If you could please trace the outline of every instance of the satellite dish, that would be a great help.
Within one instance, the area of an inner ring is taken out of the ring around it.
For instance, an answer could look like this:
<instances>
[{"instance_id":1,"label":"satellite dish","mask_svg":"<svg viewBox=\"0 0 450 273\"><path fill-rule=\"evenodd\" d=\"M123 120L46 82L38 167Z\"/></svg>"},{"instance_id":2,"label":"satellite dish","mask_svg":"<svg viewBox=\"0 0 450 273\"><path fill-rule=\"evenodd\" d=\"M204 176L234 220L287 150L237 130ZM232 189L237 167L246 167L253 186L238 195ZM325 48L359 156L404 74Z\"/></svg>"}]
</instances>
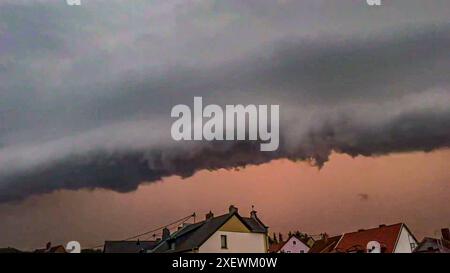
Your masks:
<instances>
[{"instance_id":1,"label":"satellite dish","mask_svg":"<svg viewBox=\"0 0 450 273\"><path fill-rule=\"evenodd\" d=\"M367 250L367 253L381 253L381 244L379 242L375 241L371 241L369 242L368 242L366 250Z\"/></svg>"},{"instance_id":2,"label":"satellite dish","mask_svg":"<svg viewBox=\"0 0 450 273\"><path fill-rule=\"evenodd\" d=\"M71 241L67 243L66 247L66 251L69 253L81 253L81 246L79 242L75 241Z\"/></svg>"}]
</instances>

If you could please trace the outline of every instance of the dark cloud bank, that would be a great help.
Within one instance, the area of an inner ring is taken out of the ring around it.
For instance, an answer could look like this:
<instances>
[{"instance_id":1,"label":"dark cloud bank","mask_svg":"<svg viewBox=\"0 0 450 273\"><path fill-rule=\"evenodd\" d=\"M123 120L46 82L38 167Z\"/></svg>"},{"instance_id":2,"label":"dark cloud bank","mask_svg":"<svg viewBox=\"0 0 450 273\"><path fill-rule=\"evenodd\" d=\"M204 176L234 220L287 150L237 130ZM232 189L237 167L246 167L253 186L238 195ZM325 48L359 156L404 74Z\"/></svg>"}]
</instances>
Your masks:
<instances>
[{"instance_id":1,"label":"dark cloud bank","mask_svg":"<svg viewBox=\"0 0 450 273\"><path fill-rule=\"evenodd\" d=\"M408 25L388 31L374 31L369 35L324 35L314 39L303 35L275 39L245 53L226 51L226 58L207 62L194 58L198 63L177 60L174 64L149 67L151 51L159 52L161 48L150 47L143 52L125 51L120 47L114 47L116 55L112 56L92 50L90 56L71 58L65 55L81 49L58 45L59 33L47 33L54 43L43 51L34 46L26 52L37 56L16 57L16 49L2 53L2 64L9 64L2 70L0 145L0 202L18 201L34 194L40 194L62 189L104 188L122 192L134 191L141 183L156 181L168 176L189 177L199 170L243 167L250 164L262 164L275 159L306 160L323 167L332 151L352 155L376 156L396 152L429 151L450 146L450 29L448 25L427 25L417 27ZM175 142L170 139L170 107L179 103L191 105L195 95L203 96L206 103L281 104L280 147L276 152L260 152L258 143L244 142ZM55 76L65 68L63 59L74 67L88 70L105 69L97 73L82 73L75 77ZM123 71L112 63L135 59L134 69ZM194 53L196 40L186 42L186 47L173 49L176 53L191 48ZM225 27L223 36L239 37L239 31ZM44 68L38 72L23 67L23 62ZM9 38L0 43L7 45L13 42L15 33L11 32ZM36 35L51 26L40 25ZM139 63L138 57L144 54L147 62ZM49 76L48 81L40 81L38 76ZM108 35L103 42L113 43ZM60 89L56 95L46 93ZM164 63L164 58L153 61ZM24 73L18 74L18 69L23 69Z\"/></svg>"}]
</instances>

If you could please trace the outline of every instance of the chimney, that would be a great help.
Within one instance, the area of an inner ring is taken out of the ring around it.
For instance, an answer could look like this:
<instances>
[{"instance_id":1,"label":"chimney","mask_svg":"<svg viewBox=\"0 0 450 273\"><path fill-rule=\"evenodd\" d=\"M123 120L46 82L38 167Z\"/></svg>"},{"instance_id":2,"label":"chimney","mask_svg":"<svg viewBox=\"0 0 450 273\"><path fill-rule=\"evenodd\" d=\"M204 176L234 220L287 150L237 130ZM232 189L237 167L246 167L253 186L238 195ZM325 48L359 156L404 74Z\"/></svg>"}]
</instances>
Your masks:
<instances>
[{"instance_id":1,"label":"chimney","mask_svg":"<svg viewBox=\"0 0 450 273\"><path fill-rule=\"evenodd\" d=\"M46 250L50 250L51 246L51 242L47 242L46 246Z\"/></svg>"},{"instance_id":2,"label":"chimney","mask_svg":"<svg viewBox=\"0 0 450 273\"><path fill-rule=\"evenodd\" d=\"M322 238L326 244L327 241L328 243L328 239L329 237L327 233L322 233Z\"/></svg>"},{"instance_id":3,"label":"chimney","mask_svg":"<svg viewBox=\"0 0 450 273\"><path fill-rule=\"evenodd\" d=\"M386 224L380 224L379 227L380 228L386 227Z\"/></svg>"},{"instance_id":4,"label":"chimney","mask_svg":"<svg viewBox=\"0 0 450 273\"><path fill-rule=\"evenodd\" d=\"M251 218L257 220L257 211L254 210L254 206L252 204L252 211L250 213Z\"/></svg>"},{"instance_id":5,"label":"chimney","mask_svg":"<svg viewBox=\"0 0 450 273\"><path fill-rule=\"evenodd\" d=\"M167 239L170 237L170 232L168 228L166 226L162 231L162 240L166 240Z\"/></svg>"},{"instance_id":6,"label":"chimney","mask_svg":"<svg viewBox=\"0 0 450 273\"><path fill-rule=\"evenodd\" d=\"M208 220L212 219L214 216L214 215L211 210L207 215L206 213L205 219Z\"/></svg>"},{"instance_id":7,"label":"chimney","mask_svg":"<svg viewBox=\"0 0 450 273\"><path fill-rule=\"evenodd\" d=\"M441 228L442 238L443 239L449 241L450 241L450 232L449 228L443 228L442 230Z\"/></svg>"},{"instance_id":8,"label":"chimney","mask_svg":"<svg viewBox=\"0 0 450 273\"><path fill-rule=\"evenodd\" d=\"M237 209L234 205L230 205L229 209L229 213L232 214L233 213L237 213L238 211L238 207Z\"/></svg>"}]
</instances>

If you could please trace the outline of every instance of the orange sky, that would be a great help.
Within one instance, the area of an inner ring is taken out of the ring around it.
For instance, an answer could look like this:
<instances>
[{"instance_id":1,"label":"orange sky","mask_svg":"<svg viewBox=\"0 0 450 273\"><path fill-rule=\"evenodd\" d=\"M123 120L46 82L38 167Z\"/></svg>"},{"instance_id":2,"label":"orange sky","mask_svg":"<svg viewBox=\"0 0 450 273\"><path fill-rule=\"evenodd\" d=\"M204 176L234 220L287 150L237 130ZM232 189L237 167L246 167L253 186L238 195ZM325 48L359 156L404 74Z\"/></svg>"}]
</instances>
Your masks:
<instances>
[{"instance_id":1,"label":"orange sky","mask_svg":"<svg viewBox=\"0 0 450 273\"><path fill-rule=\"evenodd\" d=\"M230 203L238 206L243 215L248 214L253 203L262 220L274 231L300 230L313 234L324 232L332 234L375 226L382 223L406 222L420 240L424 235L438 236L440 228L450 225L450 150L442 150L429 153L398 154L374 158L356 157L334 154L321 171L302 162L293 163L285 159L236 171L221 170L213 172L203 171L188 179L170 177L161 182L143 185L135 192L124 194L103 190L62 191L32 198L17 204L1 205L0 246L12 246L23 248L43 247L47 241L65 243L70 240L79 240L83 247L93 246L106 240L121 239L151 229L187 215L195 211L200 221L210 209L217 214L225 213Z\"/></svg>"}]
</instances>

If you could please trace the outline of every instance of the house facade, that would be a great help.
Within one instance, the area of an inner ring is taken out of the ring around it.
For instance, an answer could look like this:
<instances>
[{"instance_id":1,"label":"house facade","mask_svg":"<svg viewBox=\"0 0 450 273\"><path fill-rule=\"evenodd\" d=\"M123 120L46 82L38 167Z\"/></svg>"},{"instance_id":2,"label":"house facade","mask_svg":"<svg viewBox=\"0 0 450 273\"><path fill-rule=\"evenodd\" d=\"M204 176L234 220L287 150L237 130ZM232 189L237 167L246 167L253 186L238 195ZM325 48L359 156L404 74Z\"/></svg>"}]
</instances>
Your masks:
<instances>
[{"instance_id":1,"label":"house facade","mask_svg":"<svg viewBox=\"0 0 450 273\"><path fill-rule=\"evenodd\" d=\"M419 242L418 241L405 224L401 224L401 231L394 249L393 253L412 253L416 247L417 247Z\"/></svg>"},{"instance_id":2,"label":"house facade","mask_svg":"<svg viewBox=\"0 0 450 273\"><path fill-rule=\"evenodd\" d=\"M197 252L202 253L256 253L267 252L267 237L265 233L257 232L253 232L251 228L248 228L235 214L221 227L199 247Z\"/></svg>"},{"instance_id":3,"label":"house facade","mask_svg":"<svg viewBox=\"0 0 450 273\"><path fill-rule=\"evenodd\" d=\"M303 241L300 237L295 235L291 235L287 240L279 243L275 243L270 246L269 251L271 253L308 253L310 249L310 248L307 243Z\"/></svg>"},{"instance_id":4,"label":"house facade","mask_svg":"<svg viewBox=\"0 0 450 273\"><path fill-rule=\"evenodd\" d=\"M399 223L392 225L381 225L378 227L365 230L359 230L355 232L347 233L343 234L335 246L333 252L358 253L358 252L375 253L412 253L419 243L408 227L403 223Z\"/></svg>"},{"instance_id":5,"label":"house facade","mask_svg":"<svg viewBox=\"0 0 450 273\"><path fill-rule=\"evenodd\" d=\"M297 236L293 235L289 237L289 238L280 249L279 252L284 253L308 253L310 248L310 247Z\"/></svg>"},{"instance_id":6,"label":"house facade","mask_svg":"<svg viewBox=\"0 0 450 273\"><path fill-rule=\"evenodd\" d=\"M206 253L266 253L268 249L268 229L258 217L254 210L250 213L250 217L243 217L238 213L238 209L234 206L230 206L229 213L215 217L212 212L207 214L204 221L197 223L186 225L172 234L168 234L168 229L164 232L162 241L150 252L157 253L176 253L183 252Z\"/></svg>"}]
</instances>

